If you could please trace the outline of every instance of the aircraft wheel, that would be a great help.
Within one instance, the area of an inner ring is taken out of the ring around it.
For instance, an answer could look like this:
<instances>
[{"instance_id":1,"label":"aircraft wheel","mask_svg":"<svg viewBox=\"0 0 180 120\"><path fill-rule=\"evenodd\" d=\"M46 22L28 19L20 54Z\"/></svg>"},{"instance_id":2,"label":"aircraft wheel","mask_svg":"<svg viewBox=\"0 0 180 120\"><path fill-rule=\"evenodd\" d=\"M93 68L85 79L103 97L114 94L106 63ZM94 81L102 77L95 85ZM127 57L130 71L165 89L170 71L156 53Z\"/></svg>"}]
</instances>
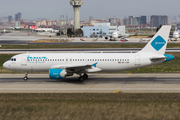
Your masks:
<instances>
[{"instance_id":1,"label":"aircraft wheel","mask_svg":"<svg viewBox=\"0 0 180 120\"><path fill-rule=\"evenodd\" d=\"M25 77L23 78L25 82L26 81L28 80L28 77Z\"/></svg>"},{"instance_id":2,"label":"aircraft wheel","mask_svg":"<svg viewBox=\"0 0 180 120\"><path fill-rule=\"evenodd\" d=\"M84 77L80 77L77 79L81 82L83 82L84 81Z\"/></svg>"},{"instance_id":3,"label":"aircraft wheel","mask_svg":"<svg viewBox=\"0 0 180 120\"><path fill-rule=\"evenodd\" d=\"M88 75L86 73L83 75L84 79L88 79Z\"/></svg>"}]
</instances>

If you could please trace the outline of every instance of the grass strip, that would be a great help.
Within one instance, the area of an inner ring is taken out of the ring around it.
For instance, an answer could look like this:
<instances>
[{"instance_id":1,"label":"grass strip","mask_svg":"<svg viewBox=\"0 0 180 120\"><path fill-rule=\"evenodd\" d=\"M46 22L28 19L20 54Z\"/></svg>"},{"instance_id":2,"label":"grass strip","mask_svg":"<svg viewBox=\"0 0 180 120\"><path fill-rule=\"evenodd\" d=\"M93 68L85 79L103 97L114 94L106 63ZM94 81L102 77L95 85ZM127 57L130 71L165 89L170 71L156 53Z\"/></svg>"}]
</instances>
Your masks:
<instances>
[{"instance_id":1,"label":"grass strip","mask_svg":"<svg viewBox=\"0 0 180 120\"><path fill-rule=\"evenodd\" d=\"M180 94L171 94L173 93L165 94L126 94L122 93L114 94L89 94L84 93L80 94L0 94L0 119L19 119L17 120L31 119L36 120L34 119L43 120L47 119L66 120L82 120L80 119L89 120L114 120L118 119L125 120L150 120L155 119L160 120L164 119L165 120L179 120L180 116Z\"/></svg>"}]
</instances>

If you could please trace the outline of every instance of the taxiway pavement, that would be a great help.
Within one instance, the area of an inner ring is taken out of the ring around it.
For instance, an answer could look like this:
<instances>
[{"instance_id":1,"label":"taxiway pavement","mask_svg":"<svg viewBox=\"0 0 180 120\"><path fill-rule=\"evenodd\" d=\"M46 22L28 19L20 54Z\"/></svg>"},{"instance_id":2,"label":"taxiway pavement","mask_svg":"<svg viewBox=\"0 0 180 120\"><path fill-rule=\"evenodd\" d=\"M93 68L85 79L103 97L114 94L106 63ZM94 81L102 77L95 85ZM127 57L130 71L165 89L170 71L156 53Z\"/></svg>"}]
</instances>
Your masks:
<instances>
[{"instance_id":1,"label":"taxiway pavement","mask_svg":"<svg viewBox=\"0 0 180 120\"><path fill-rule=\"evenodd\" d=\"M29 74L29 80L25 82L22 78L25 76L22 74L0 74L0 93L122 93L175 93L180 93L180 74L89 74L89 79L84 81L82 83L77 80L78 76L75 76L71 77L61 80L54 80L49 78L48 74Z\"/></svg>"}]
</instances>

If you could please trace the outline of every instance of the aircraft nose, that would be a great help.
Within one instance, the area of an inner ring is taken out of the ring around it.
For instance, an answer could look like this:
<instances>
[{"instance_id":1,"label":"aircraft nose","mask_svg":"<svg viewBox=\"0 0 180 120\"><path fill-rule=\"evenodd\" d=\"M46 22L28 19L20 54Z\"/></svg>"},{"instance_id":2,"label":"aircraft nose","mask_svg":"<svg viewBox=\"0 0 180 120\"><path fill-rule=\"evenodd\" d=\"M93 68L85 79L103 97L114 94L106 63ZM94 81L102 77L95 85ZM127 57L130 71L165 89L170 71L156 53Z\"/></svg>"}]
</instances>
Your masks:
<instances>
[{"instance_id":1,"label":"aircraft nose","mask_svg":"<svg viewBox=\"0 0 180 120\"><path fill-rule=\"evenodd\" d=\"M3 67L7 69L8 67L8 62L5 62L3 65Z\"/></svg>"}]
</instances>

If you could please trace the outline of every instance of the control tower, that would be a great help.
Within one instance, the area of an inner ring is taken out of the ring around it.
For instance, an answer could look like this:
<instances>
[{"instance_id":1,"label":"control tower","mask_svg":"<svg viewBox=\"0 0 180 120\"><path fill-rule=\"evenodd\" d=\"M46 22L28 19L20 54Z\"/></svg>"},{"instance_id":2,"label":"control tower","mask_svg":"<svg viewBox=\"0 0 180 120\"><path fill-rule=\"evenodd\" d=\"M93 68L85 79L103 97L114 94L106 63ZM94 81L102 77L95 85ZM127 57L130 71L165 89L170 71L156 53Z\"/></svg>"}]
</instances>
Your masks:
<instances>
[{"instance_id":1,"label":"control tower","mask_svg":"<svg viewBox=\"0 0 180 120\"><path fill-rule=\"evenodd\" d=\"M82 4L83 6L84 1L82 0L70 0L70 4L73 6L74 12L74 30L81 28L80 27L80 8Z\"/></svg>"}]
</instances>

